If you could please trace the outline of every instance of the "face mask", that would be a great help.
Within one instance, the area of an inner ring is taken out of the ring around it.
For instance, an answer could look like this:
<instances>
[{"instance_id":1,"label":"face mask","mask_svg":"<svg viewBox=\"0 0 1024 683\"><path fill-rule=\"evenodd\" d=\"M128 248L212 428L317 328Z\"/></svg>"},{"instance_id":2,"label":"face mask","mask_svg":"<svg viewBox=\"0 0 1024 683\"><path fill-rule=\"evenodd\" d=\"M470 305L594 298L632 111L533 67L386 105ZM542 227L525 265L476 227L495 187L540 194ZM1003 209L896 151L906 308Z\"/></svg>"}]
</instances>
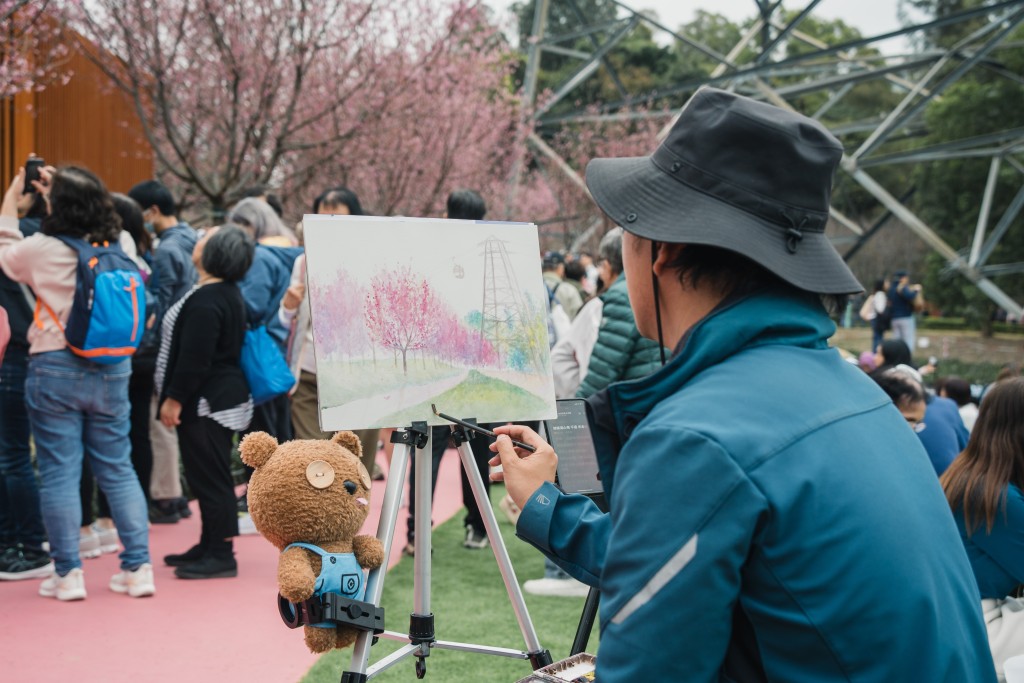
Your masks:
<instances>
[{"instance_id":1,"label":"face mask","mask_svg":"<svg viewBox=\"0 0 1024 683\"><path fill-rule=\"evenodd\" d=\"M154 223L150 222L145 222L144 227L146 231L152 234L155 234L155 227Z\"/></svg>"}]
</instances>

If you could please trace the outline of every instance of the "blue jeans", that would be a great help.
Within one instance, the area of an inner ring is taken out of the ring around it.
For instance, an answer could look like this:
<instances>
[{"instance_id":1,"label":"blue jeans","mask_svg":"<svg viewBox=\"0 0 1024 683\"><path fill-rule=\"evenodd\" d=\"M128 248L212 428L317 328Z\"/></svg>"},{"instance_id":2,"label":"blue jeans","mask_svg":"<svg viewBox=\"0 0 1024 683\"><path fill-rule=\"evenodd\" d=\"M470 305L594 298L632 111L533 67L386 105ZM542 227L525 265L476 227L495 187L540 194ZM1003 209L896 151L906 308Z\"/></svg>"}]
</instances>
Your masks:
<instances>
[{"instance_id":1,"label":"blue jeans","mask_svg":"<svg viewBox=\"0 0 1024 683\"><path fill-rule=\"evenodd\" d=\"M30 449L30 426L25 404L25 386L28 357L22 349L9 348L0 369L0 549L19 543L29 548L38 549L46 538L40 510L39 487L32 463Z\"/></svg>"},{"instance_id":2,"label":"blue jeans","mask_svg":"<svg viewBox=\"0 0 1024 683\"><path fill-rule=\"evenodd\" d=\"M77 357L67 350L36 354L30 358L25 393L36 448L41 484L40 488L42 512L57 572L60 576L81 565L78 549L81 522L80 481L84 455L88 457L94 476L107 498L124 550L120 555L121 569L134 569L150 560L147 504L130 459L128 382L131 372L129 360L111 365L102 365Z\"/></svg>"}]
</instances>

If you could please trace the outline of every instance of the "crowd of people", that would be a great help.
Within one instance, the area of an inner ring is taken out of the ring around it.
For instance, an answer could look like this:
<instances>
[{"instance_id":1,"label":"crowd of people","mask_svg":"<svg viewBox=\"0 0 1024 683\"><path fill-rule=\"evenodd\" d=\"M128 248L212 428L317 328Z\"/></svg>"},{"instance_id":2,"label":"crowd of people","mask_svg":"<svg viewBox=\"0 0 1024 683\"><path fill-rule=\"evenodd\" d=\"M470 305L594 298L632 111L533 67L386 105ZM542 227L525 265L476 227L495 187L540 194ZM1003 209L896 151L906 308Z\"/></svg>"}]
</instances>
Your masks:
<instances>
[{"instance_id":1,"label":"crowd of people","mask_svg":"<svg viewBox=\"0 0 1024 683\"><path fill-rule=\"evenodd\" d=\"M202 530L195 546L162 558L181 579L227 578L238 575L232 539L246 528L245 495L237 496L232 454L237 434L259 429L283 441L293 438L330 438L317 426L316 373L300 226L293 230L281 220L277 198L258 188L229 209L221 226L198 230L179 218L171 190L155 179L140 182L125 195L108 192L101 179L82 167L45 168L26 186L23 170L5 192L0 217L0 305L11 336L0 370L0 580L43 578L39 594L68 602L86 598L82 560L121 550L121 571L111 579L110 589L139 598L156 593L148 541L150 524L173 524L192 514L186 492L198 502ZM63 239L117 245L133 262L145 284L145 324L135 353L106 364L79 355L64 336L76 295L78 257ZM246 331L264 326L293 374L293 390L255 404L240 362ZM313 213L361 215L363 210L356 194L341 186L327 189L314 200ZM361 432L367 470L380 480L378 429ZM466 547L486 547L479 513ZM453 192L450 207L469 200L483 203L475 191Z\"/></svg>"},{"instance_id":2,"label":"crowd of people","mask_svg":"<svg viewBox=\"0 0 1024 683\"><path fill-rule=\"evenodd\" d=\"M471 442L478 468L507 487L501 507L516 523L516 534L546 555L546 577L525 582L529 592L566 596L597 587L601 597L600 680L968 681L996 681L1009 657L1024 653L1024 603L1016 598L1024 579L1024 378L1003 376L978 400L958 377L927 383L935 368L914 366L915 314L924 304L923 290L904 271L878 283L860 311L875 331L871 350L848 364L830 344L835 316L862 287L825 236L830 192L843 147L818 121L731 93L707 87L698 91L650 157L592 160L586 182L598 206L618 227L603 236L597 257L549 252L542 258L556 395L585 399L606 505L556 487L557 455L535 425L492 425L498 440ZM278 438L325 438L315 420L317 368L311 337L301 230L284 225L271 195L258 188L229 211L222 227L198 231L179 220L168 188L149 180L117 198L85 168L44 168L29 194L19 173L0 206L0 305L8 311L14 336L0 370L0 578L42 578L39 594L65 601L85 599L82 557L124 546L110 589L137 598L155 593L147 523L173 523L188 513L178 462L203 521L196 545L162 559L184 580L236 576L232 542L240 527L230 453L236 433L257 428ZM64 334L74 303L77 256L65 239L121 244L147 279L146 333L132 358L99 365L73 352ZM255 405L240 362L246 329L264 325L293 371L294 391ZM313 213L364 213L354 192L332 187L316 198ZM481 219L487 210L478 194L462 190L449 196L448 217ZM468 496L465 547L486 547L479 511ZM381 433L360 433L371 471ZM447 443L446 431L434 429L434 472ZM415 519L409 518L406 552L415 553ZM29 450L29 437L35 441L38 485Z\"/></svg>"}]
</instances>

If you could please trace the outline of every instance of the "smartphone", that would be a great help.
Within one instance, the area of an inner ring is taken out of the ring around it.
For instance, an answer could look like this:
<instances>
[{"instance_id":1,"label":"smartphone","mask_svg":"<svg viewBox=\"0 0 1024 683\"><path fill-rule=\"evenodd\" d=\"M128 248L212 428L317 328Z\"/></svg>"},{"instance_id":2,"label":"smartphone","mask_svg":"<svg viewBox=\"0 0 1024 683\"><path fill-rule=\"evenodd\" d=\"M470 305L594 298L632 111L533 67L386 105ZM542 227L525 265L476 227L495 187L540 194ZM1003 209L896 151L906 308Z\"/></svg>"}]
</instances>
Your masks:
<instances>
[{"instance_id":1,"label":"smartphone","mask_svg":"<svg viewBox=\"0 0 1024 683\"><path fill-rule=\"evenodd\" d=\"M40 170L45 164L44 159L40 157L31 157L26 161L25 168L25 181L23 193L35 193L36 189L31 182L40 180Z\"/></svg>"},{"instance_id":2,"label":"smartphone","mask_svg":"<svg viewBox=\"0 0 1024 683\"><path fill-rule=\"evenodd\" d=\"M551 446L558 455L557 484L567 493L577 493L593 496L603 493L596 453L586 413L586 407L584 399L559 399L556 403L558 417L554 420L544 421Z\"/></svg>"}]
</instances>

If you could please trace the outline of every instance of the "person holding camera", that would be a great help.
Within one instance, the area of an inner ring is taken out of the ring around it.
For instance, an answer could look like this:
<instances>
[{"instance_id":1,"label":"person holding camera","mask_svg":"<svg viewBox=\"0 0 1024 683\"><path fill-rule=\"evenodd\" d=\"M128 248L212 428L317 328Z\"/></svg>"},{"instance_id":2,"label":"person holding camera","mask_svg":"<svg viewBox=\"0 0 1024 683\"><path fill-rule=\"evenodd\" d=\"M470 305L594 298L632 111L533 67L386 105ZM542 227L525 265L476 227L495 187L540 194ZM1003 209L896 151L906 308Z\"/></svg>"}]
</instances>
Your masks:
<instances>
[{"instance_id":1,"label":"person holding camera","mask_svg":"<svg viewBox=\"0 0 1024 683\"><path fill-rule=\"evenodd\" d=\"M919 284L912 284L908 271L901 270L894 273L894 282L889 291L888 296L891 303L891 322L892 338L903 340L912 352L916 347L916 321L913 313L923 308L923 287Z\"/></svg>"},{"instance_id":2,"label":"person holding camera","mask_svg":"<svg viewBox=\"0 0 1024 683\"><path fill-rule=\"evenodd\" d=\"M9 279L29 285L38 299L36 320L28 332L30 344L25 399L39 467L41 508L56 569L41 585L38 594L64 601L85 599L86 586L79 553L79 538L81 522L80 484L83 461L87 457L96 480L106 497L124 549L120 555L121 569L109 582L110 589L136 598L155 594L150 556L146 500L130 459L128 386L131 369L129 358L110 364L99 364L71 352L64 334L76 290L78 254L57 236L116 243L122 226L111 197L101 180L88 170L71 166L59 170L46 166L31 186L45 197L48 207L40 233L25 239L17 225L17 204L24 191L26 173L22 169L6 192L0 212L0 267Z\"/></svg>"},{"instance_id":3,"label":"person holding camera","mask_svg":"<svg viewBox=\"0 0 1024 683\"><path fill-rule=\"evenodd\" d=\"M724 91L704 87L694 95L664 141L650 157L592 160L587 169L587 185L604 214L624 228L623 257L631 307L641 334L674 351L666 365L648 377L612 385L586 400L609 514L585 496L563 494L553 483L558 456L534 431L518 426L500 427L493 463L521 511L516 531L576 578L601 590L601 640L596 677L604 683L644 680L701 681L877 682L910 681L991 683L995 673L971 569L925 451L891 401L869 378L827 345L836 328L828 314L846 295L863 289L825 236L832 177L844 151L840 142L815 120ZM537 448L533 454L513 448L510 436Z\"/></svg>"}]
</instances>

